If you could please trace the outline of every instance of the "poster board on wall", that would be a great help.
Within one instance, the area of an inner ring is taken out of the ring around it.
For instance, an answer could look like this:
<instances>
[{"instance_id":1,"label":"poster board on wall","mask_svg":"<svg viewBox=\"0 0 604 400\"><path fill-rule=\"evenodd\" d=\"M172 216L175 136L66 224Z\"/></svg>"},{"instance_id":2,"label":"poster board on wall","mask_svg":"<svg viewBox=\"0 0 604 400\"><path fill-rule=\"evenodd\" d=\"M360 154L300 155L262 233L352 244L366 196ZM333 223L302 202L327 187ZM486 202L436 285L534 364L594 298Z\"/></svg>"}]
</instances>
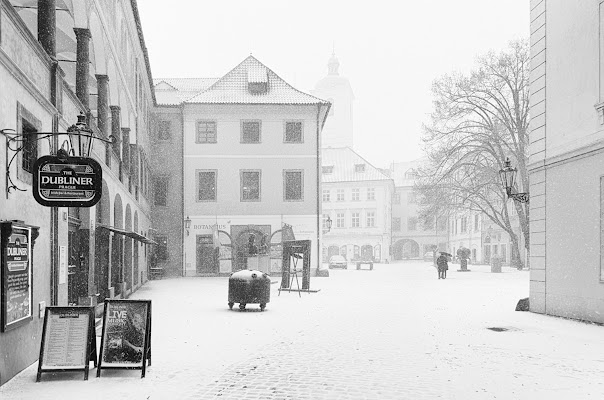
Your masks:
<instances>
[{"instance_id":1,"label":"poster board on wall","mask_svg":"<svg viewBox=\"0 0 604 400\"><path fill-rule=\"evenodd\" d=\"M96 377L100 377L102 369L142 369L141 378L145 377L147 362L151 366L151 300L136 300L106 299L104 305L103 327L102 331L100 353Z\"/></svg>"},{"instance_id":2,"label":"poster board on wall","mask_svg":"<svg viewBox=\"0 0 604 400\"><path fill-rule=\"evenodd\" d=\"M33 319L32 304L33 288L32 290L33 280L32 266L34 241L38 234L38 228L15 221L0 222L0 237L1 259L0 277L1 291L0 316L1 320L0 327L2 332L16 328L29 322Z\"/></svg>"},{"instance_id":3,"label":"poster board on wall","mask_svg":"<svg viewBox=\"0 0 604 400\"><path fill-rule=\"evenodd\" d=\"M36 382L40 381L42 372L59 372L83 370L85 381L88 377L90 360L97 364L96 337L94 323L94 307L76 306L50 306L45 309L45 314Z\"/></svg>"}]
</instances>

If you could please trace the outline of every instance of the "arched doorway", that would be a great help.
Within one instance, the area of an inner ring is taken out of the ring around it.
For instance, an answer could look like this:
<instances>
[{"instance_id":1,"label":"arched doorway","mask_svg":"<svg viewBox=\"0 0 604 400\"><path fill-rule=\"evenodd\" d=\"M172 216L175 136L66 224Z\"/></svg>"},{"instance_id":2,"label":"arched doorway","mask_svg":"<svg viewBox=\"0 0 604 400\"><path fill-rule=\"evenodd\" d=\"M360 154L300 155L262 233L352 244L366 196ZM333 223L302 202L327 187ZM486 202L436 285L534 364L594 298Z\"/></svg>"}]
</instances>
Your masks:
<instances>
[{"instance_id":1,"label":"arched doorway","mask_svg":"<svg viewBox=\"0 0 604 400\"><path fill-rule=\"evenodd\" d=\"M123 236L118 234L113 233L111 243L111 285L114 289L114 296L121 295L122 291L123 273L123 255L124 245ZM123 227L123 208L121 196L117 193L114 200L114 227L122 229Z\"/></svg>"},{"instance_id":2,"label":"arched doorway","mask_svg":"<svg viewBox=\"0 0 604 400\"><path fill-rule=\"evenodd\" d=\"M410 239L400 239L393 245L393 249L392 254L394 260L398 260L414 258L419 258L420 256L419 244L415 241Z\"/></svg>"},{"instance_id":3,"label":"arched doorway","mask_svg":"<svg viewBox=\"0 0 604 400\"><path fill-rule=\"evenodd\" d=\"M133 275L132 264L133 242L132 238L127 236L123 238L124 242L124 281L126 284L126 289L132 289L132 284L133 280L132 273ZM132 231L132 216L131 207L128 203L126 207L125 220L125 231Z\"/></svg>"},{"instance_id":4,"label":"arched doorway","mask_svg":"<svg viewBox=\"0 0 604 400\"><path fill-rule=\"evenodd\" d=\"M142 242L135 241L133 244L133 278L135 286L139 284L139 252ZM134 224L133 228L134 232L139 233L138 228L139 230L138 221L138 213L136 210L134 213Z\"/></svg>"},{"instance_id":5,"label":"arched doorway","mask_svg":"<svg viewBox=\"0 0 604 400\"><path fill-rule=\"evenodd\" d=\"M328 252L328 261L332 256L336 255L339 255L339 247L334 245L330 246L329 245Z\"/></svg>"},{"instance_id":6,"label":"arched doorway","mask_svg":"<svg viewBox=\"0 0 604 400\"><path fill-rule=\"evenodd\" d=\"M107 226L111 226L111 216L110 193L106 182L103 178L102 185L102 196L99 202L96 206L96 216L97 226L95 235L95 281L96 291L99 295L98 301L101 302L109 296L108 290L109 286L110 245L110 230L98 226L100 224Z\"/></svg>"},{"instance_id":7,"label":"arched doorway","mask_svg":"<svg viewBox=\"0 0 604 400\"><path fill-rule=\"evenodd\" d=\"M232 226L232 232L234 239L234 251L233 255L234 259L233 267L233 271L236 271L248 268L247 261L249 257L256 255L267 255L271 248L266 246L271 244L271 225L250 225L248 226ZM254 249L250 249L250 238L252 234L254 235L253 240L253 245Z\"/></svg>"},{"instance_id":8,"label":"arched doorway","mask_svg":"<svg viewBox=\"0 0 604 400\"><path fill-rule=\"evenodd\" d=\"M363 245L361 248L361 259L366 260L373 260L373 246L371 245Z\"/></svg>"}]
</instances>

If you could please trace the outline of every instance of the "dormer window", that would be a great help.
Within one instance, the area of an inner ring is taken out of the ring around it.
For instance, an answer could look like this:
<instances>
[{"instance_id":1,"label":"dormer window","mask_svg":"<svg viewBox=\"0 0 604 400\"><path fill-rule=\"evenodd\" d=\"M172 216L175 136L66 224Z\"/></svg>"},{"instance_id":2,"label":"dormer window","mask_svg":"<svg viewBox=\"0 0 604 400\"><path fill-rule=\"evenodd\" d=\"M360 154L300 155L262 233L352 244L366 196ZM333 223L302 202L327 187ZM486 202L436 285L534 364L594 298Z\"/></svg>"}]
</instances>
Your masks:
<instances>
[{"instance_id":1,"label":"dormer window","mask_svg":"<svg viewBox=\"0 0 604 400\"><path fill-rule=\"evenodd\" d=\"M333 165L331 166L322 166L322 173L325 174L329 174L333 173L333 169L334 167Z\"/></svg>"},{"instance_id":2,"label":"dormer window","mask_svg":"<svg viewBox=\"0 0 604 400\"><path fill-rule=\"evenodd\" d=\"M267 93L268 89L268 74L266 68L262 66L253 66L248 68L247 73L248 90L251 94L256 95L263 94Z\"/></svg>"},{"instance_id":3,"label":"dormer window","mask_svg":"<svg viewBox=\"0 0 604 400\"><path fill-rule=\"evenodd\" d=\"M360 173L365 172L365 164L355 164L355 171L356 173Z\"/></svg>"}]
</instances>

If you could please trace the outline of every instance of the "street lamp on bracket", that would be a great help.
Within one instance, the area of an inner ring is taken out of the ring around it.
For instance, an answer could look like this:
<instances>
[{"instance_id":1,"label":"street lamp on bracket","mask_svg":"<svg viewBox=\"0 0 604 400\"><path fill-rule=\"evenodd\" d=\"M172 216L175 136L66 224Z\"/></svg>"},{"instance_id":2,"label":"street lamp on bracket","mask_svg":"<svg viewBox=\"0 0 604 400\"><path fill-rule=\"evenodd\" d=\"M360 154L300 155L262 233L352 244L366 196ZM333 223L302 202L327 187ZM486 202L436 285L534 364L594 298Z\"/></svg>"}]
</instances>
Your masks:
<instances>
[{"instance_id":1,"label":"street lamp on bracket","mask_svg":"<svg viewBox=\"0 0 604 400\"><path fill-rule=\"evenodd\" d=\"M507 197L512 199L521 203L525 203L529 202L529 193L514 193L514 189L516 182L517 168L511 168L511 163L509 157L507 157L504 163L504 167L499 172L501 181L506 190Z\"/></svg>"},{"instance_id":2,"label":"street lamp on bracket","mask_svg":"<svg viewBox=\"0 0 604 400\"><path fill-rule=\"evenodd\" d=\"M330 232L332 225L332 221L329 215L328 215L325 221L325 228L327 229L323 229L323 232L324 234Z\"/></svg>"},{"instance_id":3,"label":"street lamp on bracket","mask_svg":"<svg viewBox=\"0 0 604 400\"><path fill-rule=\"evenodd\" d=\"M12 190L27 191L16 186L11 177L10 169L18 154L23 151L27 144L36 142L45 139L49 139L53 137L67 134L69 140L65 140L60 148L56 152L56 156L61 159L66 159L70 157L90 158L93 140L99 140L106 143L112 144L115 139L111 134L107 139L95 135L93 130L89 128L86 122L86 115L80 111L77 122L68 128L66 132L16 132L15 129L8 128L0 129L0 133L5 136L6 144L7 158L8 162L6 166L6 190L9 194ZM12 157L8 160L9 150L13 152Z\"/></svg>"},{"instance_id":4,"label":"street lamp on bracket","mask_svg":"<svg viewBox=\"0 0 604 400\"><path fill-rule=\"evenodd\" d=\"M190 217L188 216L187 216L184 221L185 231L186 229L186 235L189 236L191 224L192 221Z\"/></svg>"}]
</instances>

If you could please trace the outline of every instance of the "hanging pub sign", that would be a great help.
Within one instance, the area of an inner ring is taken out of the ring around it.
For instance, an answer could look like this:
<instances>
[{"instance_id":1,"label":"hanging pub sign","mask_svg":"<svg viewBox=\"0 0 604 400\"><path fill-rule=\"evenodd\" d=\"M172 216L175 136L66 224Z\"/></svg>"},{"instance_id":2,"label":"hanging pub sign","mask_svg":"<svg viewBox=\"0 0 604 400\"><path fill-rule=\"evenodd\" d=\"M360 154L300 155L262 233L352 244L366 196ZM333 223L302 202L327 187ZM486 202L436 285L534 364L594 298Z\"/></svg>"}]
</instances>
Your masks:
<instances>
[{"instance_id":1,"label":"hanging pub sign","mask_svg":"<svg viewBox=\"0 0 604 400\"><path fill-rule=\"evenodd\" d=\"M101 376L101 369L142 369L141 378L145 377L147 363L151 365L151 300L106 299L104 305L103 324L99 358L97 370L97 377Z\"/></svg>"},{"instance_id":2,"label":"hanging pub sign","mask_svg":"<svg viewBox=\"0 0 604 400\"><path fill-rule=\"evenodd\" d=\"M45 308L45 314L40 351L37 377L36 382L40 381L42 372L84 371L84 380L88 379L90 361L97 367L97 359L96 338L94 322L94 307L76 306L50 306Z\"/></svg>"},{"instance_id":3,"label":"hanging pub sign","mask_svg":"<svg viewBox=\"0 0 604 400\"><path fill-rule=\"evenodd\" d=\"M2 287L1 300L1 330L5 331L15 328L32 320L32 255L33 245L32 241L38 233L38 228L27 225L21 225L14 221L0 222L2 255L1 282ZM32 239L32 229L34 234Z\"/></svg>"},{"instance_id":4,"label":"hanging pub sign","mask_svg":"<svg viewBox=\"0 0 604 400\"><path fill-rule=\"evenodd\" d=\"M33 184L33 195L37 202L43 206L56 207L92 207L100 200L102 193L102 169L99 163L92 158L76 157L60 158L56 156L42 156L34 163Z\"/></svg>"}]
</instances>

